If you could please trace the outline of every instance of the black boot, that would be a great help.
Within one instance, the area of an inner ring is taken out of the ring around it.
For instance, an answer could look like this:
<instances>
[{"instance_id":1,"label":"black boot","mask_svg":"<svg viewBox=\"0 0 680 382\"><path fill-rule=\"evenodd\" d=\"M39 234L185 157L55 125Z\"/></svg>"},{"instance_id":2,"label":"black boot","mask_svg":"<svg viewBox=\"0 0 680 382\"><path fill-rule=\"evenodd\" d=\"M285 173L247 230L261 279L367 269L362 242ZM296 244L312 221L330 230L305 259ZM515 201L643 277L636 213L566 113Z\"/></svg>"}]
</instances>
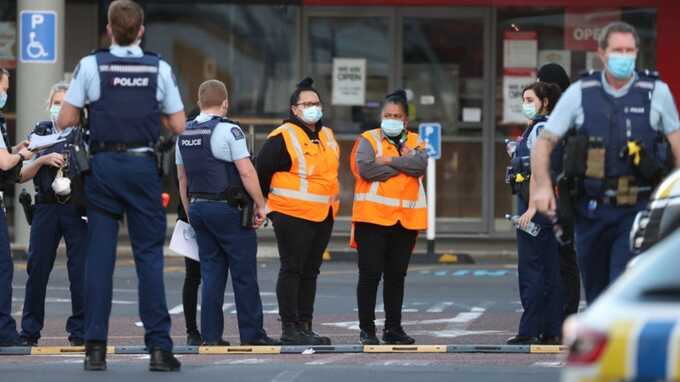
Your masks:
<instances>
[{"instance_id":1,"label":"black boot","mask_svg":"<svg viewBox=\"0 0 680 382\"><path fill-rule=\"evenodd\" d=\"M294 322L282 322L282 332L280 340L283 345L313 345L313 338L307 336L301 332L298 324Z\"/></svg>"},{"instance_id":2,"label":"black boot","mask_svg":"<svg viewBox=\"0 0 680 382\"><path fill-rule=\"evenodd\" d=\"M216 341L207 342L203 342L202 346L230 346L230 344L228 341L221 339L220 339Z\"/></svg>"},{"instance_id":3,"label":"black boot","mask_svg":"<svg viewBox=\"0 0 680 382\"><path fill-rule=\"evenodd\" d=\"M376 335L376 333L375 328L371 329L365 330L362 329L360 333L360 341L361 345L380 345L380 342Z\"/></svg>"},{"instance_id":4,"label":"black boot","mask_svg":"<svg viewBox=\"0 0 680 382\"><path fill-rule=\"evenodd\" d=\"M181 367L181 364L173 354L171 351L164 350L159 348L152 348L149 353L150 357L149 370L152 371L170 372L179 371Z\"/></svg>"},{"instance_id":5,"label":"black boot","mask_svg":"<svg viewBox=\"0 0 680 382\"><path fill-rule=\"evenodd\" d=\"M187 332L187 336L186 345L189 346L199 346L201 345L203 341L201 335L198 331Z\"/></svg>"},{"instance_id":6,"label":"black boot","mask_svg":"<svg viewBox=\"0 0 680 382\"><path fill-rule=\"evenodd\" d=\"M84 370L89 371L102 371L107 369L106 360L106 352L107 350L105 342L95 341L90 341L85 343L85 353Z\"/></svg>"},{"instance_id":7,"label":"black boot","mask_svg":"<svg viewBox=\"0 0 680 382\"><path fill-rule=\"evenodd\" d=\"M516 335L506 340L506 344L511 345L531 345L540 344L540 339L537 337L530 336Z\"/></svg>"},{"instance_id":8,"label":"black boot","mask_svg":"<svg viewBox=\"0 0 680 382\"><path fill-rule=\"evenodd\" d=\"M282 344L281 341L276 340L272 338L271 338L265 334L265 335L255 340L242 343L241 345L244 346L279 346Z\"/></svg>"},{"instance_id":9,"label":"black boot","mask_svg":"<svg viewBox=\"0 0 680 382\"><path fill-rule=\"evenodd\" d=\"M415 339L407 335L401 327L396 328L383 329L383 340L386 344L393 345L410 345L415 343Z\"/></svg>"},{"instance_id":10,"label":"black boot","mask_svg":"<svg viewBox=\"0 0 680 382\"><path fill-rule=\"evenodd\" d=\"M299 329L302 334L312 339L312 345L331 345L331 341L329 337L321 336L312 330L312 321L301 321L297 324L299 324Z\"/></svg>"}]
</instances>

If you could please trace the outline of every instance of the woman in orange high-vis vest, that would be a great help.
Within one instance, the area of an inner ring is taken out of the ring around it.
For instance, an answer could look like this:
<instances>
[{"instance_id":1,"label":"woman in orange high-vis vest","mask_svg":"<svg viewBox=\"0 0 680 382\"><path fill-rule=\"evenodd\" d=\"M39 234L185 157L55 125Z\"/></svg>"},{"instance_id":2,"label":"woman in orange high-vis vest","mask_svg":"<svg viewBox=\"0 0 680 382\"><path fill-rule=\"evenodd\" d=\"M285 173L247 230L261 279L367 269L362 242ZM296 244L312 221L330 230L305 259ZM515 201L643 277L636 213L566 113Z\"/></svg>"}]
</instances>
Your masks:
<instances>
[{"instance_id":1,"label":"woman in orange high-vis vest","mask_svg":"<svg viewBox=\"0 0 680 382\"><path fill-rule=\"evenodd\" d=\"M427 228L426 198L421 179L426 172L427 156L417 134L407 131L408 107L406 94L402 89L387 96L382 111L381 128L364 132L357 141L352 152L351 163L352 172L355 178L355 190L353 208L353 238L358 250L359 279L357 293L360 328L360 342L365 345L376 345L380 343L376 335L375 320L376 295L381 276L384 280L383 295L385 322L382 339L386 344L411 344L416 341L406 334L401 325L401 314L404 292L404 282L411 255L416 242L418 231Z\"/></svg>"},{"instance_id":2,"label":"woman in orange high-vis vest","mask_svg":"<svg viewBox=\"0 0 680 382\"><path fill-rule=\"evenodd\" d=\"M319 94L312 86L313 81L308 78L299 83L290 100L290 118L270 134L258 155L257 167L263 193L268 196L267 206L277 240L281 265L277 283L277 296L282 327L281 341L285 345L330 345L330 339L319 335L312 331L313 310L316 291L316 283L324 252L329 242L334 220L339 208L339 185L338 180L339 148L332 131L321 123L322 106Z\"/></svg>"}]
</instances>

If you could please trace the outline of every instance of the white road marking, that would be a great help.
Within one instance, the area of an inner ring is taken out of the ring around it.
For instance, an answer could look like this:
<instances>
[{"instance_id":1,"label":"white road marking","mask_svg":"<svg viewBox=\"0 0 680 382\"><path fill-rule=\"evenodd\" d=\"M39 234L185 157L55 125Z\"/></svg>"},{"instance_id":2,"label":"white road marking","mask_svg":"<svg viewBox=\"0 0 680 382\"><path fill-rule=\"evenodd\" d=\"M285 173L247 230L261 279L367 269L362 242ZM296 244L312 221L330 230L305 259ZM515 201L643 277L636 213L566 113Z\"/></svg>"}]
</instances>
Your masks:
<instances>
[{"instance_id":1,"label":"white road marking","mask_svg":"<svg viewBox=\"0 0 680 382\"><path fill-rule=\"evenodd\" d=\"M433 306L426 311L429 313L440 313L442 312L449 307L453 306L454 304L455 303L451 302L445 301L447 302L442 302Z\"/></svg>"},{"instance_id":2,"label":"white road marking","mask_svg":"<svg viewBox=\"0 0 680 382\"><path fill-rule=\"evenodd\" d=\"M551 362L549 361L546 361L542 362L536 362L531 365L531 366L536 367L538 367L559 368L565 366L565 362L555 361Z\"/></svg>"},{"instance_id":3,"label":"white road marking","mask_svg":"<svg viewBox=\"0 0 680 382\"><path fill-rule=\"evenodd\" d=\"M329 364L349 358L350 358L356 355L354 354L336 354L338 355L334 355L327 357L317 360L304 363L307 365L325 365Z\"/></svg>"},{"instance_id":4,"label":"white road marking","mask_svg":"<svg viewBox=\"0 0 680 382\"><path fill-rule=\"evenodd\" d=\"M430 365L434 363L432 361L418 360L388 360L384 361L379 361L368 363L367 366L418 366L422 367Z\"/></svg>"},{"instance_id":5,"label":"white road marking","mask_svg":"<svg viewBox=\"0 0 680 382\"><path fill-rule=\"evenodd\" d=\"M272 382L293 382L305 371L303 370L300 370L296 371L284 371L275 376L271 381Z\"/></svg>"},{"instance_id":6,"label":"white road marking","mask_svg":"<svg viewBox=\"0 0 680 382\"><path fill-rule=\"evenodd\" d=\"M271 361L267 359L255 358L244 358L246 359L228 360L223 360L214 362L213 365L227 365L225 364L232 365L251 365L262 364L270 362Z\"/></svg>"}]
</instances>

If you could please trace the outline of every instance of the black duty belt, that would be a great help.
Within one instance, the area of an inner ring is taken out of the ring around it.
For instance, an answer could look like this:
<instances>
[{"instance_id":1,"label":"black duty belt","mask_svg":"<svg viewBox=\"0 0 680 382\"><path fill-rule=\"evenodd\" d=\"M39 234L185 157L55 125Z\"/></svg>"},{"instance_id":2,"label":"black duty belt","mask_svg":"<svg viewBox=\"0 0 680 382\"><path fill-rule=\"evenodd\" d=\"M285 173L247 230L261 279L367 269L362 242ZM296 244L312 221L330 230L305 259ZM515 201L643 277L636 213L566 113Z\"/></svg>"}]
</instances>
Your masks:
<instances>
[{"instance_id":1,"label":"black duty belt","mask_svg":"<svg viewBox=\"0 0 680 382\"><path fill-rule=\"evenodd\" d=\"M35 196L35 204L55 204L57 203L62 204L67 203L70 199L70 195L64 197L60 197L56 195L56 194L52 192L46 193L37 193Z\"/></svg>"},{"instance_id":2,"label":"black duty belt","mask_svg":"<svg viewBox=\"0 0 680 382\"><path fill-rule=\"evenodd\" d=\"M90 145L90 153L93 155L104 152L111 152L124 153L133 155L144 156L153 154L153 144L148 142L126 142L128 143L120 142L92 142ZM129 151L141 148L147 148L151 151Z\"/></svg>"},{"instance_id":3,"label":"black duty belt","mask_svg":"<svg viewBox=\"0 0 680 382\"><path fill-rule=\"evenodd\" d=\"M202 201L217 201L226 202L233 206L238 206L238 203L231 198L230 198L224 193L209 193L193 192L188 194L190 200L194 199Z\"/></svg>"}]
</instances>

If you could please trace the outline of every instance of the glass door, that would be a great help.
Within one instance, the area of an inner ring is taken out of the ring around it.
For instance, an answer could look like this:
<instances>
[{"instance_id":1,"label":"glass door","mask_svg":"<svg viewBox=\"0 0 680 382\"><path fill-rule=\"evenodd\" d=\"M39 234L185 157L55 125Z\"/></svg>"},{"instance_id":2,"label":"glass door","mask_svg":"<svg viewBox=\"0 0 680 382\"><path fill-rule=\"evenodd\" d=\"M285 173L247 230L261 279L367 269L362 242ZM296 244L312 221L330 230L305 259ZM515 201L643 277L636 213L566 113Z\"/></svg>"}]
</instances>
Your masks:
<instances>
[{"instance_id":1,"label":"glass door","mask_svg":"<svg viewBox=\"0 0 680 382\"><path fill-rule=\"evenodd\" d=\"M491 104L489 35L490 10L467 8L399 8L399 77L410 98L410 109L413 129L421 122L441 122L443 131L442 158L437 161L437 201L438 231L449 232L472 232L489 231L488 214L490 201L488 179L488 144L485 138L488 127Z\"/></svg>"}]
</instances>

